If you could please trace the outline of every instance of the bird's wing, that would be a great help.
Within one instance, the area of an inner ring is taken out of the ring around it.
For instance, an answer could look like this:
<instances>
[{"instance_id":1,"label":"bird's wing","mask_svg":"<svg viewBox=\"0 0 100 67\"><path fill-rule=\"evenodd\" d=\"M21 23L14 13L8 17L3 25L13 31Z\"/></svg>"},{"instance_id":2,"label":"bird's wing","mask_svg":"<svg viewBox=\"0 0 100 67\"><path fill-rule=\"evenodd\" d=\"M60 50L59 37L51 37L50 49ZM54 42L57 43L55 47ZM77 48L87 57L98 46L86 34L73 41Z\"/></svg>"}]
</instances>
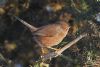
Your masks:
<instances>
[{"instance_id":1,"label":"bird's wing","mask_svg":"<svg viewBox=\"0 0 100 67\"><path fill-rule=\"evenodd\" d=\"M62 29L61 29L60 25L56 24L52 24L48 25L41 27L36 31L32 34L34 35L43 36L51 37L56 35L60 33L58 32L61 32Z\"/></svg>"}]
</instances>

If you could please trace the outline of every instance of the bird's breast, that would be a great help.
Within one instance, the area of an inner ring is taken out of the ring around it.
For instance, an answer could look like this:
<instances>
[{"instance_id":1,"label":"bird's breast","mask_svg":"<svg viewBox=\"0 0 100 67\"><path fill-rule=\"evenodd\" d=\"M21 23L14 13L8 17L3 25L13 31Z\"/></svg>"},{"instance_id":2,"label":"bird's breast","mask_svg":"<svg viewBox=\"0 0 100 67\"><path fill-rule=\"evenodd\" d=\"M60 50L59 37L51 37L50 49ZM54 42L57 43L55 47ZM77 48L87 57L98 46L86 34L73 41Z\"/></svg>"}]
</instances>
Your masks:
<instances>
[{"instance_id":1,"label":"bird's breast","mask_svg":"<svg viewBox=\"0 0 100 67\"><path fill-rule=\"evenodd\" d=\"M49 47L57 45L63 40L67 33L67 31L65 32L61 32L58 34L51 37L42 37L44 36L38 37L39 42L45 47Z\"/></svg>"}]
</instances>

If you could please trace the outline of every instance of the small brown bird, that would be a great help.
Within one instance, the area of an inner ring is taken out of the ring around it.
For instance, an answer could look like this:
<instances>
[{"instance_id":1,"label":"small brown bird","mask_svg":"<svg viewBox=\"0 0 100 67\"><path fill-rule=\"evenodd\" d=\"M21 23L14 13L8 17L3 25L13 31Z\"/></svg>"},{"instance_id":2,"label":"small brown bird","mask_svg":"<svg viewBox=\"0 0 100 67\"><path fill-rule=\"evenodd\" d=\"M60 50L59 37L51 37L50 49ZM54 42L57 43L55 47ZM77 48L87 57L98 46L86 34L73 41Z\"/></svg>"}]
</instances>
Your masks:
<instances>
[{"instance_id":1,"label":"small brown bird","mask_svg":"<svg viewBox=\"0 0 100 67\"><path fill-rule=\"evenodd\" d=\"M33 35L33 37L34 39L41 48L46 48L44 47L48 48L52 48L52 46L58 45L66 36L68 32L70 27L68 23L67 23L70 19L71 15L67 14L66 13L67 18L66 16L66 21L63 20L63 17L60 17L60 21L59 21L56 23L50 24L37 28L31 25L19 18L15 16L16 20L17 19L22 23L28 27L31 31Z\"/></svg>"}]
</instances>

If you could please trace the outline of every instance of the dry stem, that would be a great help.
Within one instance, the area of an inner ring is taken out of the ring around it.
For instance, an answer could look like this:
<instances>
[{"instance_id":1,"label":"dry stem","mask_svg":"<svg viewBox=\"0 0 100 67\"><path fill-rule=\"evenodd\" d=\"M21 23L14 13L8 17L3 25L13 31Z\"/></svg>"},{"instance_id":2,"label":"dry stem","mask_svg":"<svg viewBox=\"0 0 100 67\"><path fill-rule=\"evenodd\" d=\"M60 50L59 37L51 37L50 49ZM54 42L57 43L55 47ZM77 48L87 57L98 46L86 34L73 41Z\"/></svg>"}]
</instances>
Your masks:
<instances>
[{"instance_id":1,"label":"dry stem","mask_svg":"<svg viewBox=\"0 0 100 67\"><path fill-rule=\"evenodd\" d=\"M82 34L75 39L69 43L67 44L59 50L54 52L49 53L43 56L42 55L42 59L46 60L52 58L56 57L60 55L61 55L62 51L63 52L74 44L84 37L88 35L86 34Z\"/></svg>"}]
</instances>

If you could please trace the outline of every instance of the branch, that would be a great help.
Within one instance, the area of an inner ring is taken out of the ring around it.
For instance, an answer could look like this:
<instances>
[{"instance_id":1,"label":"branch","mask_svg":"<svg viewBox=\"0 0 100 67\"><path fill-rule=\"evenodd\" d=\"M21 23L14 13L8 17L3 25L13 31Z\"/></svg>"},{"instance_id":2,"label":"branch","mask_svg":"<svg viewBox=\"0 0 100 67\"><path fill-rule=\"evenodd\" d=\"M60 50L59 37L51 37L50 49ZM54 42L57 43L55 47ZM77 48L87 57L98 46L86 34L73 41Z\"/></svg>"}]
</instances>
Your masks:
<instances>
[{"instance_id":1,"label":"branch","mask_svg":"<svg viewBox=\"0 0 100 67\"><path fill-rule=\"evenodd\" d=\"M86 35L88 34L82 34L75 39L69 43L67 44L59 50L54 52L49 53L43 56L42 55L42 59L46 60L52 58L56 57L60 55L61 55L62 51L63 52L74 44L84 37L88 36Z\"/></svg>"}]
</instances>

